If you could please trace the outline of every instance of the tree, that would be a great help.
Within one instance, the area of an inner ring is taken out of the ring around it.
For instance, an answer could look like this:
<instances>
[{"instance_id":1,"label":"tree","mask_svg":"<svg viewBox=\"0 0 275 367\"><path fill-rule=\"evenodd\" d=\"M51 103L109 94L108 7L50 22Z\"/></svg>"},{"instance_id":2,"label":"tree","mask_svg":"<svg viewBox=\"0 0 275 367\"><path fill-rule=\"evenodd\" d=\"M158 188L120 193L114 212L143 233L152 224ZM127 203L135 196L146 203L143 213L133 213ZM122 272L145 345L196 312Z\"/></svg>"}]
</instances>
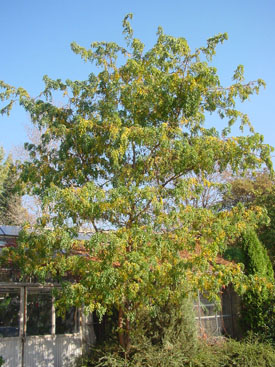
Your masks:
<instances>
[{"instance_id":1,"label":"tree","mask_svg":"<svg viewBox=\"0 0 275 367\"><path fill-rule=\"evenodd\" d=\"M271 259L274 268L275 266L275 189L275 185L274 178L269 175L267 171L261 171L254 175L250 174L245 177L234 178L229 181L231 188L224 196L222 202L222 207L228 209L233 207L240 202L244 204L248 209L256 206L260 206L266 209L269 219L269 223L266 224L259 227L257 231L259 238L266 248Z\"/></svg>"},{"instance_id":2,"label":"tree","mask_svg":"<svg viewBox=\"0 0 275 367\"><path fill-rule=\"evenodd\" d=\"M203 177L218 170L222 173L229 165L233 172L243 172L248 169L258 169L263 163L271 168L270 147L264 144L262 136L254 132L247 116L235 108L237 99L244 101L265 83L261 80L244 84L242 65L238 66L233 76L234 82L228 88L221 85L217 71L210 63L217 45L228 39L225 33L208 39L207 46L191 51L185 39L165 35L162 29L158 28L156 44L148 52L140 40L134 38L128 15L122 22L127 48L114 43L94 42L89 50L74 43L71 49L85 60L96 64L100 70L97 74L91 73L86 81L54 80L44 76L45 88L38 98L33 98L22 88L15 89L2 81L2 100L10 100L1 112L8 113L16 99L29 112L33 122L43 131L40 144L26 144L32 160L22 166L22 178L29 186L29 191L40 196L50 215L42 215L34 232L22 231L19 248L8 256L21 266L23 276L31 274L42 280L53 278L58 279L62 285L56 304L83 306L89 312L96 310L101 315L114 306L118 311L119 343L128 350L130 343L130 322L141 309L156 313L166 302L177 303L188 294L201 290L217 300L221 287L233 282L239 291L244 285L245 277L240 266L232 263L222 264L217 259L230 242L234 242L248 226L255 226L266 217L261 208L250 210L240 206L217 213L210 209L187 205L187 201L201 195L202 187L214 184L205 178L203 183L191 175L198 174ZM215 128L208 129L204 127L205 114L215 112L228 122L220 134ZM230 137L230 128L238 119L241 130L247 124L252 132L249 136ZM90 239L76 241L77 234L83 224L94 230ZM62 107L54 105L51 98L60 92L65 100ZM48 149L50 143L56 143L55 149Z\"/></svg>"},{"instance_id":3,"label":"tree","mask_svg":"<svg viewBox=\"0 0 275 367\"><path fill-rule=\"evenodd\" d=\"M222 206L225 208L231 208L240 202L250 209L257 205L263 207L267 212L270 222L257 228L257 234L254 229L246 231L236 243L231 247L226 250L225 257L244 264L246 273L255 276L263 276L268 279L274 285L274 274L273 269L275 264L274 259L274 230L275 220L274 213L275 191L274 180L265 170L256 174L244 177L234 178L229 181L231 188L223 197ZM268 339L274 342L275 338L274 330L275 322L274 305L275 295L274 288L260 290L249 289L242 297L242 321L245 330L252 330L265 339Z\"/></svg>"},{"instance_id":4,"label":"tree","mask_svg":"<svg viewBox=\"0 0 275 367\"><path fill-rule=\"evenodd\" d=\"M267 212L270 222L257 228L257 234L254 229L246 231L236 243L231 247L226 250L225 257L230 258L237 262L242 262L245 267L245 272L254 276L263 276L274 285L274 274L273 269L275 265L274 232L275 218L274 214L275 190L274 180L265 170L253 175L246 175L246 177L232 178L230 183L231 189L223 196L222 206L225 208L231 208L241 201L247 208L252 208L257 205L263 207ZM275 338L274 328L275 324L275 295L274 288L268 288L260 291L257 289L250 289L242 296L242 321L245 330L251 330L259 335L263 338L274 342Z\"/></svg>"},{"instance_id":5,"label":"tree","mask_svg":"<svg viewBox=\"0 0 275 367\"><path fill-rule=\"evenodd\" d=\"M3 183L6 177L6 168L4 164L2 163L4 158L4 152L2 147L0 147L0 193L2 193L3 189Z\"/></svg>"},{"instance_id":6,"label":"tree","mask_svg":"<svg viewBox=\"0 0 275 367\"><path fill-rule=\"evenodd\" d=\"M0 149L0 224L11 225L18 225L22 224L29 219L27 211L22 205L22 200L17 188L18 172L17 174L16 168L12 161L12 157L10 155L4 162L4 153L3 149Z\"/></svg>"}]
</instances>

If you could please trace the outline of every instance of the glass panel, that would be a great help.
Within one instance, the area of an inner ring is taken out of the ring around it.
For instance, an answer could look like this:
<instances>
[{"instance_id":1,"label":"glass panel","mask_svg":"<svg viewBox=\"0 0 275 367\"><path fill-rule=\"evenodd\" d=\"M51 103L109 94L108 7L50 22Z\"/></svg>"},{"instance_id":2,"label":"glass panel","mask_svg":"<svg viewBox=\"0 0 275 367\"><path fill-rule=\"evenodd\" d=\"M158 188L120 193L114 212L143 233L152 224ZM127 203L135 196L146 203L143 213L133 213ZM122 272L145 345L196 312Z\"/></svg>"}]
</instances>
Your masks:
<instances>
[{"instance_id":1,"label":"glass panel","mask_svg":"<svg viewBox=\"0 0 275 367\"><path fill-rule=\"evenodd\" d=\"M1 289L0 292L0 337L14 337L19 335L19 324L20 320L19 316L20 310L20 289Z\"/></svg>"},{"instance_id":2,"label":"glass panel","mask_svg":"<svg viewBox=\"0 0 275 367\"><path fill-rule=\"evenodd\" d=\"M79 332L79 314L78 310L74 307L73 307L66 311L65 317L59 316L56 317L56 334L68 334L75 333Z\"/></svg>"},{"instance_id":3,"label":"glass panel","mask_svg":"<svg viewBox=\"0 0 275 367\"><path fill-rule=\"evenodd\" d=\"M51 330L52 298L51 294L41 290L42 289L32 290L28 289L27 300L27 335L40 335L51 334Z\"/></svg>"}]
</instances>

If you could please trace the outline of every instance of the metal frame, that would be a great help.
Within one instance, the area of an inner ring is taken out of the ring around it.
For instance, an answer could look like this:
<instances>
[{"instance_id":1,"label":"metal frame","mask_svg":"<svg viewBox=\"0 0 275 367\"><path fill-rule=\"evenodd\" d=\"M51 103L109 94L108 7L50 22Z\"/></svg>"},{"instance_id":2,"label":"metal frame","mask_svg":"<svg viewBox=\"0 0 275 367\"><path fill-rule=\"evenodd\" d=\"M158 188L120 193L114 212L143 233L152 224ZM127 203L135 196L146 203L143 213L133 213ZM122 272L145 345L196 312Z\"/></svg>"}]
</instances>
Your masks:
<instances>
[{"instance_id":1,"label":"metal frame","mask_svg":"<svg viewBox=\"0 0 275 367\"><path fill-rule=\"evenodd\" d=\"M47 340L55 340L55 338L64 337L71 337L73 338L78 337L83 346L83 342L82 321L81 312L79 312L79 329L77 332L62 334L56 334L56 315L54 303L54 299L52 296L51 309L51 330L50 334L42 335L33 335L27 336L27 304L28 290L35 289L39 290L40 289L45 291L52 289L58 285L50 283L45 284L35 283L4 282L0 282L0 289L4 290L6 288L12 289L16 289L20 290L20 298L19 321L19 335L15 337L0 337L0 342L4 342L6 340L18 340L21 346L21 367L24 367L25 353L26 353L25 346L28 340L34 340L39 338Z\"/></svg>"},{"instance_id":2,"label":"metal frame","mask_svg":"<svg viewBox=\"0 0 275 367\"><path fill-rule=\"evenodd\" d=\"M232 327L232 331L234 335L234 324L233 319L234 317L232 305L232 295L228 296L230 297L230 314L223 314L223 310L221 309L220 311L216 310L214 315L202 315L202 307L215 307L217 306L213 303L208 303L202 304L201 300L201 296L198 290L197 297L197 303L195 303L195 305L198 309L198 314L199 315L194 318L198 321L199 327L199 331L201 336L206 336L204 335L213 336L221 336L221 331L225 329L223 324L223 320L226 318L230 318L231 319ZM215 319L216 327L216 329L211 333L214 335L208 335L208 333L202 321L205 320L212 320ZM220 323L219 325L219 321L220 319Z\"/></svg>"}]
</instances>

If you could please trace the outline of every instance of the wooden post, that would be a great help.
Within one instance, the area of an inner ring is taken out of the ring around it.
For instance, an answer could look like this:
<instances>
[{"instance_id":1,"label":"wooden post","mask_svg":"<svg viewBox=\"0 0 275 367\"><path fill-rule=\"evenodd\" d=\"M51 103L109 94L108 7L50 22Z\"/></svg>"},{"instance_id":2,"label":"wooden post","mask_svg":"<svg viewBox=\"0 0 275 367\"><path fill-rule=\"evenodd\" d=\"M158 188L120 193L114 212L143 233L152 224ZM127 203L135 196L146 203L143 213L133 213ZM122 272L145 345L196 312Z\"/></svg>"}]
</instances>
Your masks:
<instances>
[{"instance_id":1,"label":"wooden post","mask_svg":"<svg viewBox=\"0 0 275 367\"><path fill-rule=\"evenodd\" d=\"M24 287L21 287L20 290L20 304L19 321L19 336L22 337L24 332L23 329L24 331Z\"/></svg>"},{"instance_id":2,"label":"wooden post","mask_svg":"<svg viewBox=\"0 0 275 367\"><path fill-rule=\"evenodd\" d=\"M118 322L118 329L119 343L122 348L125 348L124 332L123 327L123 312L122 308L119 309Z\"/></svg>"},{"instance_id":3,"label":"wooden post","mask_svg":"<svg viewBox=\"0 0 275 367\"><path fill-rule=\"evenodd\" d=\"M55 335L56 331L56 323L55 310L54 301L54 297L52 297L52 301L51 308L52 312L51 313L51 334L52 336Z\"/></svg>"},{"instance_id":4,"label":"wooden post","mask_svg":"<svg viewBox=\"0 0 275 367\"><path fill-rule=\"evenodd\" d=\"M198 316L199 320L200 332L200 336L202 336L202 331L201 316L201 306L200 299L200 295L199 291L197 292L198 296Z\"/></svg>"},{"instance_id":5,"label":"wooden post","mask_svg":"<svg viewBox=\"0 0 275 367\"><path fill-rule=\"evenodd\" d=\"M26 333L27 319L27 287L25 286L21 288L20 289L20 322L21 342L21 366L24 367L25 344ZM21 316L22 318L22 324L21 323ZM21 310L22 312L22 317L21 314ZM21 325L22 327L22 329L21 330Z\"/></svg>"}]
</instances>

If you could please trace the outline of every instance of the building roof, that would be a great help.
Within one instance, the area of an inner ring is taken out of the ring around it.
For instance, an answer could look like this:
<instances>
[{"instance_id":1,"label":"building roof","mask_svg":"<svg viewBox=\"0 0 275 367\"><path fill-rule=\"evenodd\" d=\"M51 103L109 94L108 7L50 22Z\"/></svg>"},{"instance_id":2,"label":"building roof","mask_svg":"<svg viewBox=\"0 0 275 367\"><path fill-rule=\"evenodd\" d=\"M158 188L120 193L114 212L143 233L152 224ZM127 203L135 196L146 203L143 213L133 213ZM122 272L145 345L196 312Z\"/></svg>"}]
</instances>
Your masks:
<instances>
[{"instance_id":1,"label":"building roof","mask_svg":"<svg viewBox=\"0 0 275 367\"><path fill-rule=\"evenodd\" d=\"M0 237L4 236L7 237L17 237L19 234L21 228L20 227L20 226L2 225L0 225Z\"/></svg>"},{"instance_id":2,"label":"building roof","mask_svg":"<svg viewBox=\"0 0 275 367\"><path fill-rule=\"evenodd\" d=\"M2 225L0 223L0 237L4 237L2 236L9 237L18 237L21 228L20 226ZM80 231L77 237L78 240L88 240L90 239L93 232L89 231Z\"/></svg>"}]
</instances>

